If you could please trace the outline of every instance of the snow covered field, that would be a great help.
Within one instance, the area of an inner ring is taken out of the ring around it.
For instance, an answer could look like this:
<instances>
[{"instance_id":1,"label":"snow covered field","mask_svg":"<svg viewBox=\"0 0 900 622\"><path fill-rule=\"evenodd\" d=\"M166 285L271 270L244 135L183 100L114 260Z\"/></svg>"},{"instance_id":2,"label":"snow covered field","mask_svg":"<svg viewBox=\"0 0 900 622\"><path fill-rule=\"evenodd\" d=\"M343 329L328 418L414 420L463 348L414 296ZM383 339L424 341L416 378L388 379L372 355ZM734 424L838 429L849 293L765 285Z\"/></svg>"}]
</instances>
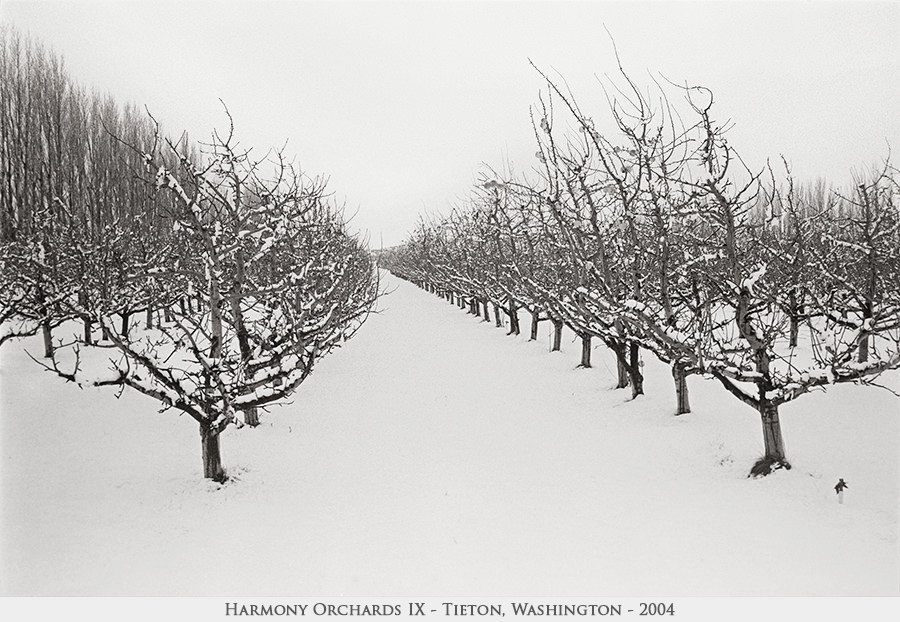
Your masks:
<instances>
[{"instance_id":1,"label":"snow covered field","mask_svg":"<svg viewBox=\"0 0 900 622\"><path fill-rule=\"evenodd\" d=\"M762 449L759 416L709 380L689 379L694 413L676 418L669 370L646 357L646 395L629 402L629 390L614 390L614 360L602 346L595 346L593 369L577 369L581 345L568 334L561 353L548 353L546 321L538 342L527 342L528 319L523 317L523 335L515 338L404 282L385 278L390 293L352 342L323 361L289 404L272 410L258 429L228 429L222 438L223 463L233 479L222 487L202 479L198 428L190 417L156 412L155 402L129 391L81 390L37 369L21 348L40 353L39 338L5 346L0 367L0 483L0 595L243 595L250 596L527 595L560 596L899 595L898 512L900 505L900 400L886 391L843 385L782 406L782 421L791 469L757 481L745 476ZM838 505L833 486L841 476L850 486L843 505ZM893 372L881 380L900 392L900 374Z\"/></svg>"}]
</instances>

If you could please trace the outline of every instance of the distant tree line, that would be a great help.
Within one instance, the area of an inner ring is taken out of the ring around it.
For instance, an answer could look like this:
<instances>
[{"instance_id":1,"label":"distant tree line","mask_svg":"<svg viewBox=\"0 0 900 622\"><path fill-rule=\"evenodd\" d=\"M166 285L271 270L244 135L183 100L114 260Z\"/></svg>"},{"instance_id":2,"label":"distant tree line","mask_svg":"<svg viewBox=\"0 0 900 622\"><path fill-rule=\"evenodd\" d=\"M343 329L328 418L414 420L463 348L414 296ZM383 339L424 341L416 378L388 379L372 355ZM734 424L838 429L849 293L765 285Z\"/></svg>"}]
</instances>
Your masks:
<instances>
[{"instance_id":1,"label":"distant tree line","mask_svg":"<svg viewBox=\"0 0 900 622\"><path fill-rule=\"evenodd\" d=\"M787 163L750 170L727 139L727 125L715 117L713 92L706 88L655 84L649 89L641 89L619 66L619 81L606 83L607 103L602 123L587 114L569 91L541 72L546 88L531 115L539 165L528 175L503 174L486 167L469 200L445 216L423 219L403 244L382 253L379 264L474 313L519 333L519 309L531 314L531 339L536 339L538 322L549 321L553 328L553 350L558 350L564 325L582 338L582 365L590 367L591 341L598 338L618 360L618 388L630 387L633 397L644 393L641 354L647 351L672 368L678 414L691 411L686 378L693 373L716 379L730 395L758 411L763 426L764 455L750 472L759 476L789 466L779 420L779 406L819 387L842 382L875 383L878 374L900 366L900 178L890 161L868 174L857 174L852 189L842 192L823 183L797 184Z\"/></svg>"},{"instance_id":2,"label":"distant tree line","mask_svg":"<svg viewBox=\"0 0 900 622\"><path fill-rule=\"evenodd\" d=\"M69 77L60 58L12 29L0 29L0 298L1 343L40 332L43 336L43 357L35 357L45 369L85 386L127 386L156 399L164 410L173 409L192 416L200 426L204 476L222 482L226 477L219 451L219 434L229 425L257 425L259 409L289 396L310 374L317 360L352 336L366 318L380 290L374 260L362 242L347 231L341 207L334 202L322 178L304 175L279 150L257 157L238 147L227 108L228 130L201 144L165 136L150 114L82 88Z\"/></svg>"}]
</instances>

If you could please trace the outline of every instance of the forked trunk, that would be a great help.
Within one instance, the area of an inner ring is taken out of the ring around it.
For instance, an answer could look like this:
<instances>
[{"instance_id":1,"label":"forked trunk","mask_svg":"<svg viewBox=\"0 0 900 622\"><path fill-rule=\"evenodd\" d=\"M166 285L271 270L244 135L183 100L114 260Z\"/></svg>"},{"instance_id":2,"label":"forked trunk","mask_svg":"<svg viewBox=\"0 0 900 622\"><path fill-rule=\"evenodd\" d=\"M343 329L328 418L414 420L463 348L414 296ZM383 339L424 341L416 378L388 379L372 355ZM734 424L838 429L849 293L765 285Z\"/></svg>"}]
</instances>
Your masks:
<instances>
[{"instance_id":1,"label":"forked trunk","mask_svg":"<svg viewBox=\"0 0 900 622\"><path fill-rule=\"evenodd\" d=\"M200 429L202 449L202 457L204 473L204 477L221 483L225 481L226 475L221 463L219 437L220 435L218 431L212 431L208 426L202 425Z\"/></svg>"}]
</instances>

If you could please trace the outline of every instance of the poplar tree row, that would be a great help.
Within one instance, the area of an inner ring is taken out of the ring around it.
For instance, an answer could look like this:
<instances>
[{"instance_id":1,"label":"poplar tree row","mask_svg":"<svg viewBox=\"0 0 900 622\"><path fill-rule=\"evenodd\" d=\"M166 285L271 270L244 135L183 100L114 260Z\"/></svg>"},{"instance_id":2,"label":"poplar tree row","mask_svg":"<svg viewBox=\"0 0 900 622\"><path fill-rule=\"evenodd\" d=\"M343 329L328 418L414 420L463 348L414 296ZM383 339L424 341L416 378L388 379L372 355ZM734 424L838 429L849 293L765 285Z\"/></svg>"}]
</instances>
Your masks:
<instances>
[{"instance_id":1,"label":"poplar tree row","mask_svg":"<svg viewBox=\"0 0 900 622\"><path fill-rule=\"evenodd\" d=\"M856 174L853 187L842 192L823 183L797 184L786 162L753 171L727 140L727 124L718 119L710 89L654 84L650 89L641 89L620 67L619 82L606 84L602 121L590 117L570 92L542 73L546 88L531 115L539 165L528 175L501 174L486 168L469 201L446 216L423 220L403 244L382 254L381 263L396 274L455 301L488 319L492 307L497 325L508 316L511 333L519 334L518 310L531 313L531 339L536 338L538 321L551 321L557 350L564 325L582 338L582 365L590 365L591 339L599 339L616 354L620 387L630 386L634 397L644 392L641 353L646 351L672 367L678 414L690 412L686 377L696 373L717 380L728 394L757 410L762 420L764 454L750 472L756 476L789 466L780 424L778 407L815 389L842 382L877 383L877 375L900 366L900 177L890 162L866 174Z\"/></svg>"},{"instance_id":2,"label":"poplar tree row","mask_svg":"<svg viewBox=\"0 0 900 622\"><path fill-rule=\"evenodd\" d=\"M122 140L134 145L151 144L157 128L149 117L132 106L119 106L111 96L88 92L69 77L60 58L16 31L5 28L0 31L0 238L3 256L2 318L5 322L2 341L43 329L46 357L52 353L51 330L72 314L61 304L76 287L84 305L95 296L119 300L123 316L153 305L126 295L130 287L123 272L129 261L149 261L151 242L159 237L161 203L134 174L141 161L138 155L122 147ZM85 316L87 339L90 320ZM193 149L185 139L184 150Z\"/></svg>"},{"instance_id":3,"label":"poplar tree row","mask_svg":"<svg viewBox=\"0 0 900 622\"><path fill-rule=\"evenodd\" d=\"M259 156L239 146L227 108L228 129L202 144L166 137L150 114L116 104L111 97L88 93L69 78L60 59L12 30L0 30L0 278L0 307L4 342L40 331L44 337L43 357L33 356L45 369L82 386L128 387L155 399L162 409L188 414L199 423L204 477L223 482L227 475L220 458L220 433L229 426L258 425L259 409L288 397L310 375L317 360L352 336L366 318L379 293L375 262L362 242L347 231L341 207L334 202L322 178L305 175L279 150Z\"/></svg>"}]
</instances>

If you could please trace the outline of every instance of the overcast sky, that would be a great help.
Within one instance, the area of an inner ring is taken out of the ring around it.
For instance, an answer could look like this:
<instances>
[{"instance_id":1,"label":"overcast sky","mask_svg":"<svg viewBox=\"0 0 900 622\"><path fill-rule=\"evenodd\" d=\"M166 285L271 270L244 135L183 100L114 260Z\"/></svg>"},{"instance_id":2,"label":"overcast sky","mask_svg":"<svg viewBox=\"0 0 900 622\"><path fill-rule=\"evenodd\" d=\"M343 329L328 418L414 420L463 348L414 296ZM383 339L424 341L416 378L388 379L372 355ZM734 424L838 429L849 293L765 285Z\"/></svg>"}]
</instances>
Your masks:
<instances>
[{"instance_id":1,"label":"overcast sky","mask_svg":"<svg viewBox=\"0 0 900 622\"><path fill-rule=\"evenodd\" d=\"M298 1L150 2L0 0L0 20L36 37L62 55L73 79L149 108L172 134L187 129L193 138L207 138L213 127L226 125L219 98L227 102L243 145L263 152L288 140L288 150L306 171L330 176L330 187L356 215L353 226L370 233L371 246L399 244L422 212L442 212L466 197L482 162L526 171L536 163L528 108L536 103L543 83L527 60L565 77L583 108L598 119L606 108L597 79L616 70L612 47L603 25L612 33L626 69L641 84L650 85L650 73L710 87L716 94L719 116L734 121L730 142L754 168L784 153L800 178L821 176L845 184L852 169L866 169L900 148L900 2L627 2Z\"/></svg>"}]
</instances>

